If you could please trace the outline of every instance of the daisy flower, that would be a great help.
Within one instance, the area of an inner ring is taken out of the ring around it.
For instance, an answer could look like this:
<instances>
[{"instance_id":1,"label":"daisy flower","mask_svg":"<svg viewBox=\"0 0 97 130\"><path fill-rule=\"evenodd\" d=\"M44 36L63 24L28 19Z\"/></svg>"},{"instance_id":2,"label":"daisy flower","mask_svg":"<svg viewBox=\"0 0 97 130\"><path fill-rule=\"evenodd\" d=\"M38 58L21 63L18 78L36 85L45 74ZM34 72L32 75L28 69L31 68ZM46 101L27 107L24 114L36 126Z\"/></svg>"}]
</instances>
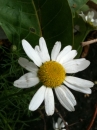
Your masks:
<instances>
[{"instance_id":1,"label":"daisy flower","mask_svg":"<svg viewBox=\"0 0 97 130\"><path fill-rule=\"evenodd\" d=\"M95 27L97 26L97 19L94 19L94 11L89 11L87 15L85 15L81 10L81 14L79 14L83 19L84 21L91 25Z\"/></svg>"},{"instance_id":2,"label":"daisy flower","mask_svg":"<svg viewBox=\"0 0 97 130\"><path fill-rule=\"evenodd\" d=\"M54 130L66 130L65 127L65 125L61 118L58 118L57 122L55 123L54 119L53 122L53 126ZM68 124L67 121L66 124Z\"/></svg>"},{"instance_id":3,"label":"daisy flower","mask_svg":"<svg viewBox=\"0 0 97 130\"><path fill-rule=\"evenodd\" d=\"M69 111L73 111L75 110L74 107L76 105L76 101L74 96L73 95L68 88L81 92L86 94L90 94L91 93L91 89L89 88L93 87L94 83L90 81L74 77L75 76L69 76L66 74L75 73L76 73L85 69L89 66L90 62L84 58L79 59L75 59L73 58L77 55L77 51L76 50L72 50L72 46L69 45L63 48L63 50L61 50L61 42L56 42L51 52L51 59L47 48L46 42L42 36L39 40L39 45L35 46L35 48L32 47L26 40L22 40L22 45L24 50L27 55L33 62L29 62L27 59L23 58L19 58L18 63L24 68L29 71L29 72L20 77L19 79L14 82L14 86L18 87L19 88L29 88L36 85L40 82L43 84L38 90L33 97L29 105L29 110L34 111L39 108L39 107L42 103L44 100L45 106L45 110L47 114L48 115L52 115L54 112L55 107L53 90L53 88L55 92L59 101L63 107L64 107Z\"/></svg>"}]
</instances>

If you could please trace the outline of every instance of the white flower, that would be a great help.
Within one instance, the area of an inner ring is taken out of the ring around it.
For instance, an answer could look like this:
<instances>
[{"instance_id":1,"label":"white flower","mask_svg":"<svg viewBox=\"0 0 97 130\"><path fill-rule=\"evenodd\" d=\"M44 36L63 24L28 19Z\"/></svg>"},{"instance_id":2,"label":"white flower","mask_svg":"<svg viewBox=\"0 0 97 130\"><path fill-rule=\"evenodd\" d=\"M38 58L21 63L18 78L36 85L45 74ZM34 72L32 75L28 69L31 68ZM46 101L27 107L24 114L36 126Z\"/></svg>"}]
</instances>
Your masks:
<instances>
[{"instance_id":1,"label":"white flower","mask_svg":"<svg viewBox=\"0 0 97 130\"><path fill-rule=\"evenodd\" d=\"M29 105L29 110L33 111L37 109L41 105L44 100L45 104L45 108L47 115L51 115L54 113L55 107L54 101L54 97L52 89L54 89L58 99L62 106L65 107L68 111L72 111L76 110L74 108L75 104L76 106L76 102L75 98L68 88L65 86L67 86L72 89L77 91L82 92L86 94L90 94L91 93L91 89L89 88L93 87L94 83L90 81L74 77L75 76L69 76L66 74L75 73L76 73L85 69L89 66L90 62L84 58L78 59L74 59L74 58L77 54L76 50L72 50L72 47L69 45L63 48L63 50L61 50L61 42L56 42L51 52L51 60L50 58L46 44L46 43L43 37L42 36L39 40L39 45L35 46L35 49L31 47L31 46L26 40L22 40L22 45L25 52L28 56L34 63L28 61L27 59L23 58L19 58L18 63L27 70L29 71L29 72L25 74L17 80L14 82L14 86L18 87L19 88L28 88L34 86L40 82L44 83L43 84L36 93L33 97Z\"/></svg>"},{"instance_id":2,"label":"white flower","mask_svg":"<svg viewBox=\"0 0 97 130\"><path fill-rule=\"evenodd\" d=\"M61 118L58 118L57 122L55 123L54 119L53 122L53 126L54 130L66 130L65 127L65 125ZM67 121L66 124L68 124Z\"/></svg>"},{"instance_id":3,"label":"white flower","mask_svg":"<svg viewBox=\"0 0 97 130\"><path fill-rule=\"evenodd\" d=\"M90 11L90 13L89 11L87 15L82 14L84 13L82 11L81 14L79 14L83 19L84 21L91 25L95 27L97 26L97 19L94 19L94 11Z\"/></svg>"}]
</instances>

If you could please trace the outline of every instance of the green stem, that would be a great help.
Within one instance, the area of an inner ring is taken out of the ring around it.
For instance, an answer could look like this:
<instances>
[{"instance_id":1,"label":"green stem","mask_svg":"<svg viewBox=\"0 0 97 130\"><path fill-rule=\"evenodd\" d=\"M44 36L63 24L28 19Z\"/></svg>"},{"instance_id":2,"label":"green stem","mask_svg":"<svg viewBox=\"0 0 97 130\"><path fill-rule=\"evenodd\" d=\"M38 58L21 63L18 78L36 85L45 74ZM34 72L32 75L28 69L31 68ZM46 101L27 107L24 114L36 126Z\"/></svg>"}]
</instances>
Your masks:
<instances>
[{"instance_id":1,"label":"green stem","mask_svg":"<svg viewBox=\"0 0 97 130\"><path fill-rule=\"evenodd\" d=\"M0 116L3 120L5 124L5 127L6 125L8 129L11 130L12 130L10 126L7 121L1 113L0 112Z\"/></svg>"}]
</instances>

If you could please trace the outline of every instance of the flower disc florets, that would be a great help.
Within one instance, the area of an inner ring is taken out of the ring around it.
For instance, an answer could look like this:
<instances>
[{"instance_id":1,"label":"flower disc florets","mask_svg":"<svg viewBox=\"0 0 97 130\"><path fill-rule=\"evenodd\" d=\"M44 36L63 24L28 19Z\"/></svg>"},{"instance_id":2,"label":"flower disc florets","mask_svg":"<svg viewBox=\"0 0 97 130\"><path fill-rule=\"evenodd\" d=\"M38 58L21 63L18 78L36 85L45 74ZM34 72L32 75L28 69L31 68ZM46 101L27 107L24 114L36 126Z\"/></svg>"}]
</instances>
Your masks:
<instances>
[{"instance_id":1,"label":"flower disc florets","mask_svg":"<svg viewBox=\"0 0 97 130\"><path fill-rule=\"evenodd\" d=\"M65 71L62 65L55 61L48 61L44 63L40 68L38 72L38 76L41 81L45 86L49 87L54 88L60 85L61 85L65 78Z\"/></svg>"}]
</instances>

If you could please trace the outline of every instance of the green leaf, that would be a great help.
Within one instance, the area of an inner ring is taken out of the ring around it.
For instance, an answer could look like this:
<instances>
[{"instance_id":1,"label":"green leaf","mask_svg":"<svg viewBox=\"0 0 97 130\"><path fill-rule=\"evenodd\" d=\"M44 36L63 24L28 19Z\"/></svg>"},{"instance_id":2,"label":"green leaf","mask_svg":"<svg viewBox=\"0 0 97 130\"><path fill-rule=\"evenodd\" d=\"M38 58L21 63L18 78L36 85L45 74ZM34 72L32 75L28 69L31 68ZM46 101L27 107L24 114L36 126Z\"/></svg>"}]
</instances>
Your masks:
<instances>
[{"instance_id":1,"label":"green leaf","mask_svg":"<svg viewBox=\"0 0 97 130\"><path fill-rule=\"evenodd\" d=\"M90 32L89 27L83 20L81 17L76 14L74 20L74 26L76 26L76 24L79 28L77 32L75 33L74 38L74 44L73 49L75 49L79 52L78 53L77 57L79 57L82 51L82 45L81 44L85 39L88 33Z\"/></svg>"},{"instance_id":2,"label":"green leaf","mask_svg":"<svg viewBox=\"0 0 97 130\"><path fill-rule=\"evenodd\" d=\"M6 1L1 0L0 7L0 20L1 26L5 32L8 38L11 42L15 42L16 43L20 41L22 39L28 37L29 41L31 37L33 39L35 40L35 39L40 37L41 33L40 25L38 19L34 4L34 3L29 0L27 2L23 0L21 1L5 0Z\"/></svg>"},{"instance_id":3,"label":"green leaf","mask_svg":"<svg viewBox=\"0 0 97 130\"><path fill-rule=\"evenodd\" d=\"M51 47L57 40L62 42L62 44L66 45L71 44L71 46L73 42L72 29L72 18L71 11L69 7L68 2L63 0L59 1L61 0L49 0L45 2L43 1L45 0L40 0L40 2L37 1L39 0L34 0L36 4L37 9L39 10L39 14L41 25L42 31L42 35L46 38L48 45L49 43ZM41 6L37 6L38 4Z\"/></svg>"},{"instance_id":4,"label":"green leaf","mask_svg":"<svg viewBox=\"0 0 97 130\"><path fill-rule=\"evenodd\" d=\"M88 2L88 0L68 0L70 7L73 13L76 11L81 10L79 9L83 7L82 6Z\"/></svg>"},{"instance_id":5,"label":"green leaf","mask_svg":"<svg viewBox=\"0 0 97 130\"><path fill-rule=\"evenodd\" d=\"M90 0L93 2L96 4L97 4L97 0Z\"/></svg>"},{"instance_id":6,"label":"green leaf","mask_svg":"<svg viewBox=\"0 0 97 130\"><path fill-rule=\"evenodd\" d=\"M85 5L82 6L82 9L81 7L79 11L81 11L85 12L90 10L89 6L85 4Z\"/></svg>"},{"instance_id":7,"label":"green leaf","mask_svg":"<svg viewBox=\"0 0 97 130\"><path fill-rule=\"evenodd\" d=\"M18 0L1 0L0 3L0 24L7 36L10 41L15 44L19 43L23 38L27 39L34 47L37 43L38 45L39 37L43 36L46 40L50 48L52 48L52 47L56 41L61 41L64 46L70 44L72 45L73 43L72 24L72 16L70 8L68 4L67 0L31 0Z\"/></svg>"}]
</instances>

